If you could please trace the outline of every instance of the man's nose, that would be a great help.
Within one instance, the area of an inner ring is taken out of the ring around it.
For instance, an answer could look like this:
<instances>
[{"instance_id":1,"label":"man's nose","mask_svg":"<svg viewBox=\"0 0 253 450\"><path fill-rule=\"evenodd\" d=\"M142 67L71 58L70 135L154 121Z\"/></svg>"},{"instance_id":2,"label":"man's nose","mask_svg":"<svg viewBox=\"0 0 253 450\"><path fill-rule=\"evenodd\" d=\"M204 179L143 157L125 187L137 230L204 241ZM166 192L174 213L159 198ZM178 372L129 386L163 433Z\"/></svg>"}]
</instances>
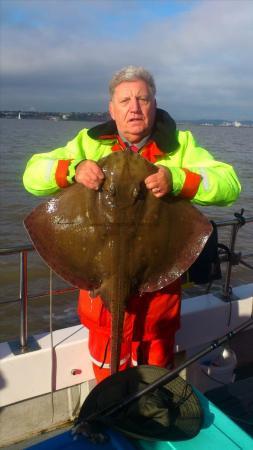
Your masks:
<instances>
[{"instance_id":1,"label":"man's nose","mask_svg":"<svg viewBox=\"0 0 253 450\"><path fill-rule=\"evenodd\" d=\"M138 112L142 109L140 107L140 103L138 99L139 98L134 97L132 99L131 97L130 106L130 110L133 112Z\"/></svg>"}]
</instances>

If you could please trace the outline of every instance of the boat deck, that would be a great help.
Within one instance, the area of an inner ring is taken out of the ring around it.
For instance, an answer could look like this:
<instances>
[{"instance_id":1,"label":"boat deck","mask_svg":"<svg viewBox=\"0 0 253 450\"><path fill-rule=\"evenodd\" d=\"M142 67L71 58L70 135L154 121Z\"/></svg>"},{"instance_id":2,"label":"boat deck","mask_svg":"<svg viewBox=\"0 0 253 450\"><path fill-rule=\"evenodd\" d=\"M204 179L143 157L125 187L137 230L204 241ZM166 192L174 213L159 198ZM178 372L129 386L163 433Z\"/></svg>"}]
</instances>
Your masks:
<instances>
[{"instance_id":1,"label":"boat deck","mask_svg":"<svg viewBox=\"0 0 253 450\"><path fill-rule=\"evenodd\" d=\"M239 380L233 383L213 389L205 393L205 396L229 417L234 421L251 436L253 437L253 376L248 378Z\"/></svg>"}]
</instances>

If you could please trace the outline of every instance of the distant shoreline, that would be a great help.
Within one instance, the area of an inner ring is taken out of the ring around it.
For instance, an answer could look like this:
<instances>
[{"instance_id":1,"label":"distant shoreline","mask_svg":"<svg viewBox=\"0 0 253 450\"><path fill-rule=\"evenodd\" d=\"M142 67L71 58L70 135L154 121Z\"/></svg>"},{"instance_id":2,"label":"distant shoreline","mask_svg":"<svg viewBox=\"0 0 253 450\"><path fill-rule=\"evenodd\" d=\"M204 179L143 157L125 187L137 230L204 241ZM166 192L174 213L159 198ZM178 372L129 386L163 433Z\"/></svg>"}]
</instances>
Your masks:
<instances>
[{"instance_id":1,"label":"distant shoreline","mask_svg":"<svg viewBox=\"0 0 253 450\"><path fill-rule=\"evenodd\" d=\"M105 112L85 112L87 113L75 112L68 113L62 112L54 112L20 111L9 111L5 110L0 112L0 118L17 119L33 119L52 120L57 121L61 120L66 121L96 121L101 122L109 120L109 113Z\"/></svg>"},{"instance_id":2,"label":"distant shoreline","mask_svg":"<svg viewBox=\"0 0 253 450\"><path fill-rule=\"evenodd\" d=\"M110 119L109 112L72 112L68 113L62 112L48 112L26 111L9 111L5 110L0 112L0 118L13 119L35 119L57 121L73 121L100 122L104 122ZM198 119L200 120L185 119L187 120L180 120L176 121L178 125L190 124L194 125L207 126L212 126L233 127L237 128L244 127L253 127L253 120L232 121L226 120Z\"/></svg>"}]
</instances>

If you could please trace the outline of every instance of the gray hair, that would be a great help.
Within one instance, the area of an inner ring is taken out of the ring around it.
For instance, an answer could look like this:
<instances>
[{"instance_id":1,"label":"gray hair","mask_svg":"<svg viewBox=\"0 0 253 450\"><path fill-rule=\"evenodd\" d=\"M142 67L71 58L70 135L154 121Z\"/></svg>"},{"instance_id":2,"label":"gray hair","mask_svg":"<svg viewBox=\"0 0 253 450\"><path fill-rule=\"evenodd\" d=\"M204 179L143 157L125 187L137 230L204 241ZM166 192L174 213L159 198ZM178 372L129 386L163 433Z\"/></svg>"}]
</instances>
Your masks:
<instances>
[{"instance_id":1,"label":"gray hair","mask_svg":"<svg viewBox=\"0 0 253 450\"><path fill-rule=\"evenodd\" d=\"M140 66L136 66L130 65L123 68L114 74L109 84L109 89L110 97L112 98L116 87L121 83L127 81L131 81L142 80L146 82L149 88L150 93L155 97L156 92L156 88L153 76L145 69Z\"/></svg>"}]
</instances>

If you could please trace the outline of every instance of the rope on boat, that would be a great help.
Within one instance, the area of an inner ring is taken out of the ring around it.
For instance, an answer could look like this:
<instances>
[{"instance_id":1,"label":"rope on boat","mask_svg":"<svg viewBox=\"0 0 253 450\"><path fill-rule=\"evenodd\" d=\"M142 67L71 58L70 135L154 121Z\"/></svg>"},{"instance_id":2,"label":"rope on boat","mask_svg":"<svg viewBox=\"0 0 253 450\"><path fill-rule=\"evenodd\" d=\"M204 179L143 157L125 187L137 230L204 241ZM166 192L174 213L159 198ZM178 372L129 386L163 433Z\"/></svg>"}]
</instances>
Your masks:
<instances>
[{"instance_id":1,"label":"rope on boat","mask_svg":"<svg viewBox=\"0 0 253 450\"><path fill-rule=\"evenodd\" d=\"M54 423L55 416L55 412L54 393L56 386L56 359L54 343L53 336L53 292L54 294L53 287L53 272L50 267L49 280L49 317L50 339L51 361L51 393L50 391L51 399L51 423ZM73 411L72 394L70 388L68 388L67 391L68 407L69 413L69 417L72 421L74 418ZM81 406L81 391L79 385L79 402Z\"/></svg>"},{"instance_id":2,"label":"rope on boat","mask_svg":"<svg viewBox=\"0 0 253 450\"><path fill-rule=\"evenodd\" d=\"M55 412L54 401L54 388L55 382L54 383L55 372L55 367L54 360L55 362L54 353L53 331L53 273L51 268L50 267L49 282L49 294L50 292L49 299L49 320L50 332L51 354L51 409L52 413L51 418L51 423L55 422L54 421Z\"/></svg>"}]
</instances>

